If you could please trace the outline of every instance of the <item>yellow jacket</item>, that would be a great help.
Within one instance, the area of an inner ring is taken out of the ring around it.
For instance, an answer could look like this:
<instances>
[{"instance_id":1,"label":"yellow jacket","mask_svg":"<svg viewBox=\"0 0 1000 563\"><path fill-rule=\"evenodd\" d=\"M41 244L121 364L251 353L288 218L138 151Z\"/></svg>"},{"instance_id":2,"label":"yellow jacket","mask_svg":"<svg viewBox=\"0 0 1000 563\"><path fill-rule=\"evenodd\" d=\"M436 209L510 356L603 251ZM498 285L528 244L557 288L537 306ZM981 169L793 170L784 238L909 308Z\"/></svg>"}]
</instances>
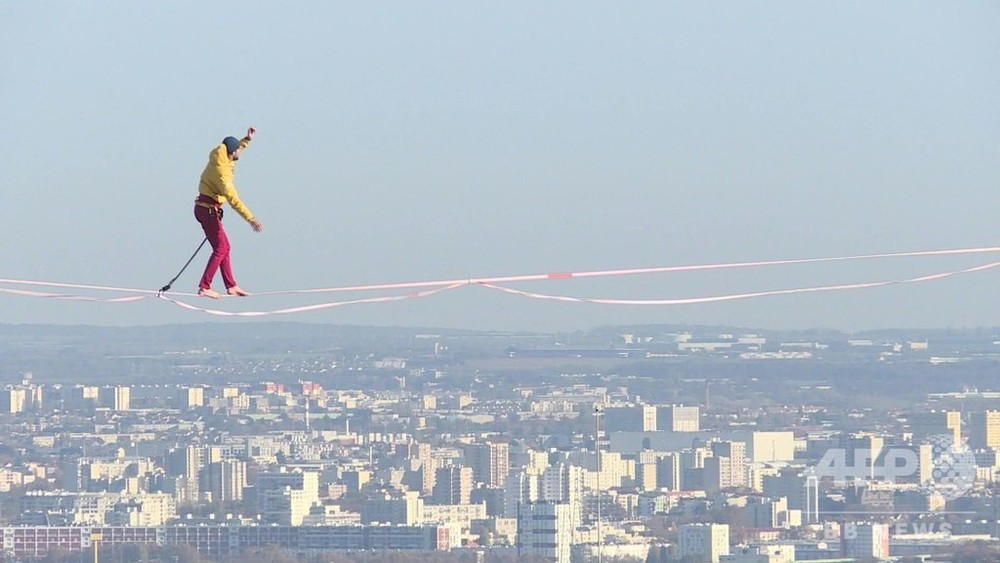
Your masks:
<instances>
[{"instance_id":1,"label":"yellow jacket","mask_svg":"<svg viewBox=\"0 0 1000 563\"><path fill-rule=\"evenodd\" d=\"M199 188L199 193L214 199L220 205L227 201L234 210L249 222L253 222L255 218L253 212L240 200L234 180L235 162L229 159L227 149L224 144L220 144L210 152L209 159L200 179ZM243 138L240 142L240 148L245 149L249 143L249 139Z\"/></svg>"}]
</instances>

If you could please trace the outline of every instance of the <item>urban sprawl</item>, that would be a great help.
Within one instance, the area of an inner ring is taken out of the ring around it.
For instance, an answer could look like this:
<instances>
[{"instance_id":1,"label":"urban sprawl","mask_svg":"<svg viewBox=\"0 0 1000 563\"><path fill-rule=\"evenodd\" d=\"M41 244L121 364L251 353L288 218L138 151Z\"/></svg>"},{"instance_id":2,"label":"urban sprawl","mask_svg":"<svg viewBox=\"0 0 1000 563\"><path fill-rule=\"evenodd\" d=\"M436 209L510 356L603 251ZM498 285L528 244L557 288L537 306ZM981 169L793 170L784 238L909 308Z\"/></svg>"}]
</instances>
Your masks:
<instances>
[{"instance_id":1,"label":"urban sprawl","mask_svg":"<svg viewBox=\"0 0 1000 563\"><path fill-rule=\"evenodd\" d=\"M799 561L1000 561L997 497L1000 441L1000 338L991 330L886 331L850 335L834 331L775 332L711 327L610 327L571 335L317 326L273 323L126 328L0 326L0 505L1 561L480 561L781 563Z\"/></svg>"}]
</instances>

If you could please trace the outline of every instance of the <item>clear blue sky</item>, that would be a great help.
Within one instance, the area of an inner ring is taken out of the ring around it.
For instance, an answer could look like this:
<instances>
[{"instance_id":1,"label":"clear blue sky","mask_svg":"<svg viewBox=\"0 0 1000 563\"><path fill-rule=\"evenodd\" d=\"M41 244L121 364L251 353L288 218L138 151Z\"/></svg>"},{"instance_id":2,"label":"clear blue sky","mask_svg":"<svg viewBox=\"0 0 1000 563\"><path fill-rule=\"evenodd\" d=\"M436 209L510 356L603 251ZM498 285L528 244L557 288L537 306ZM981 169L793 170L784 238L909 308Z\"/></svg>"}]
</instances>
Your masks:
<instances>
[{"instance_id":1,"label":"clear blue sky","mask_svg":"<svg viewBox=\"0 0 1000 563\"><path fill-rule=\"evenodd\" d=\"M258 236L233 213L227 219L238 280L251 291L398 281L991 245L1000 243L1000 3L991 1L689 2L146 2L10 1L0 3L0 216L6 235L0 247L0 276L156 289L172 277L202 239L190 207L209 150L223 138L256 125L259 137L236 166L239 192L267 226ZM675 308L637 308L545 303L470 288L422 301L346 308L285 319L317 322L513 329L572 329L607 323L695 322L782 328L1000 325L999 271L924 285ZM967 257L729 273L535 284L530 289L599 297L662 298L894 277L974 264ZM56 302L0 295L0 323L154 324L211 320L157 301L123 305ZM293 303L260 297L219 306L264 310ZM201 255L174 288L193 291L207 254Z\"/></svg>"}]
</instances>

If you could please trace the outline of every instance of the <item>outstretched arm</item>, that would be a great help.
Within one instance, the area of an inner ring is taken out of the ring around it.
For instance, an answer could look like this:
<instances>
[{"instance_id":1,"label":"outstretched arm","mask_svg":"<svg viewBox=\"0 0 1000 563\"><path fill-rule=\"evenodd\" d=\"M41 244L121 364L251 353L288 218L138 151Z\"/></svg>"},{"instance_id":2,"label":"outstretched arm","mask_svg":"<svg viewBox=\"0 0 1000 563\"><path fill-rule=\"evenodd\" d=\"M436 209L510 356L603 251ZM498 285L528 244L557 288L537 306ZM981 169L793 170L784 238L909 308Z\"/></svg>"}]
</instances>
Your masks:
<instances>
[{"instance_id":1,"label":"outstretched arm","mask_svg":"<svg viewBox=\"0 0 1000 563\"><path fill-rule=\"evenodd\" d=\"M233 209L245 219L248 221L255 232L260 232L264 229L262 223L256 218L252 212L241 200L236 189L235 182L231 180L226 182L224 188L226 197ZM255 127L249 127L246 136L240 140L240 146L241 150L248 146L256 132Z\"/></svg>"},{"instance_id":2,"label":"outstretched arm","mask_svg":"<svg viewBox=\"0 0 1000 563\"><path fill-rule=\"evenodd\" d=\"M249 127L247 133L247 135L240 139L239 147L241 151L246 148L247 148L256 132L256 129L253 127Z\"/></svg>"},{"instance_id":3,"label":"outstretched arm","mask_svg":"<svg viewBox=\"0 0 1000 563\"><path fill-rule=\"evenodd\" d=\"M241 146L247 146L250 142L256 133L256 129L252 126L248 128L247 134L241 142ZM263 225L260 221L255 218L249 220L252 228L256 232L261 232L263 229Z\"/></svg>"}]
</instances>

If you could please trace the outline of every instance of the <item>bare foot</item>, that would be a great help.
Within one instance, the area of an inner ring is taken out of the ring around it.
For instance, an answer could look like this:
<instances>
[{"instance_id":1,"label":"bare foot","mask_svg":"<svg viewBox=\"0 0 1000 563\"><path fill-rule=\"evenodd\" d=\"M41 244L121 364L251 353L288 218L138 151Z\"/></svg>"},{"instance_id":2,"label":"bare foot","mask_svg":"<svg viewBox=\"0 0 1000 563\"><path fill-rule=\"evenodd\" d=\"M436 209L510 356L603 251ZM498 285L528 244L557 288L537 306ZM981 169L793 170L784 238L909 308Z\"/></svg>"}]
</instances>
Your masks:
<instances>
[{"instance_id":1,"label":"bare foot","mask_svg":"<svg viewBox=\"0 0 1000 563\"><path fill-rule=\"evenodd\" d=\"M219 293L210 288L200 288L197 295L207 297L214 299L219 299L220 295Z\"/></svg>"},{"instance_id":2,"label":"bare foot","mask_svg":"<svg viewBox=\"0 0 1000 563\"><path fill-rule=\"evenodd\" d=\"M227 292L229 295L243 297L250 296L250 293L244 290L238 286L234 286L227 289Z\"/></svg>"}]
</instances>

